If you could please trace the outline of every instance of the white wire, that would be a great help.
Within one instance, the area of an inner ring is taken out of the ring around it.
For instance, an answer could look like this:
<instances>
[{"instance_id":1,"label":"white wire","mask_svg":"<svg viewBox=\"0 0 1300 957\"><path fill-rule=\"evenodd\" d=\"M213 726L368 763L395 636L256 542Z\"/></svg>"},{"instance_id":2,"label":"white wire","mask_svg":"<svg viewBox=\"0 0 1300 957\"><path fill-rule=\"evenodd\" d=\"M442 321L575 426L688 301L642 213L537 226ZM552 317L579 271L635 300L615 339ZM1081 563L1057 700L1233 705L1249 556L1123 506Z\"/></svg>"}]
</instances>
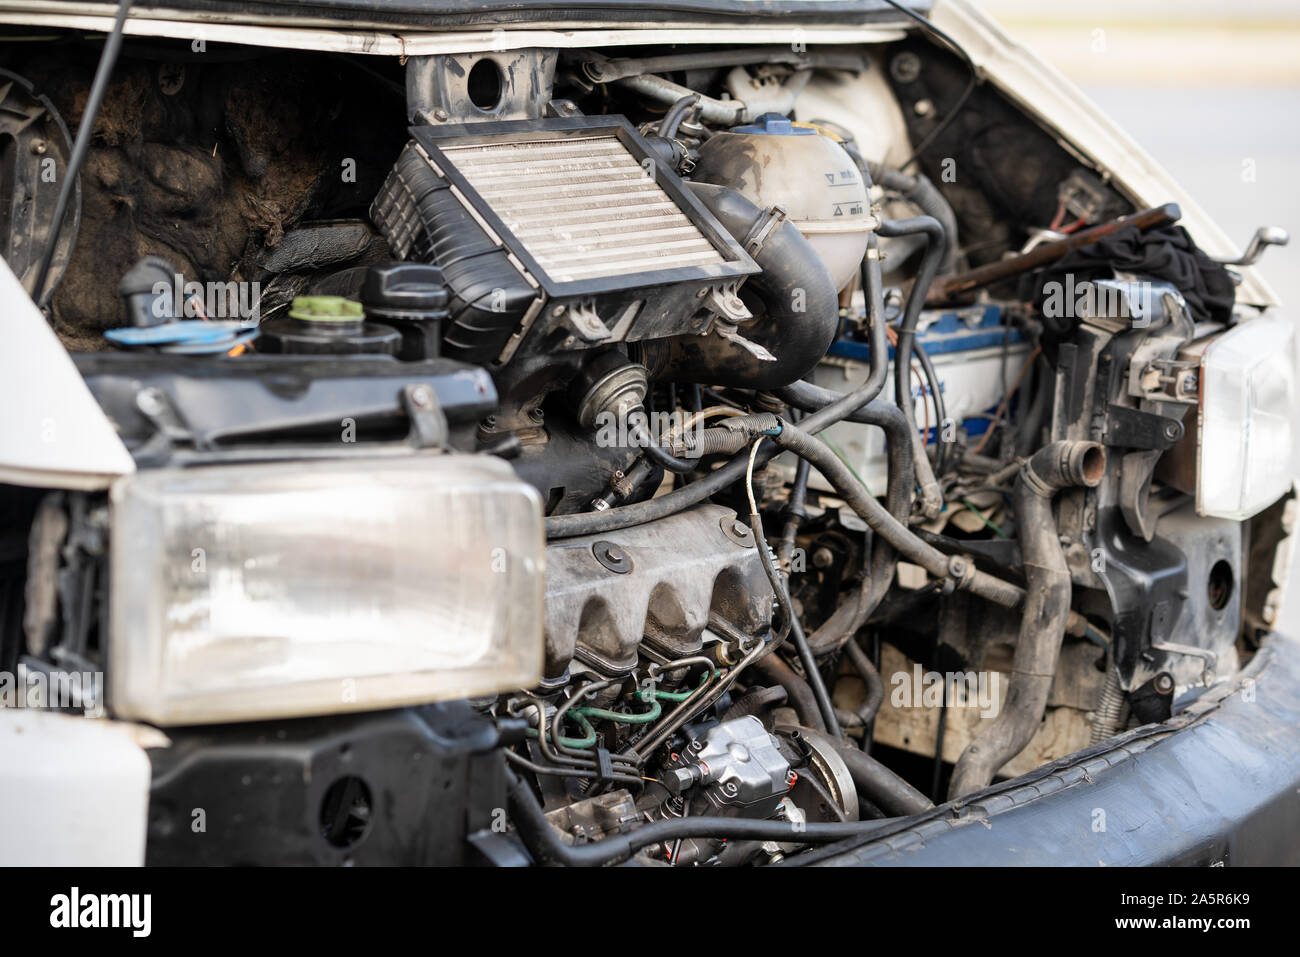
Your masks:
<instances>
[{"instance_id":1,"label":"white wire","mask_svg":"<svg viewBox=\"0 0 1300 957\"><path fill-rule=\"evenodd\" d=\"M764 436L759 436L753 443L748 460L746 475L746 490L751 511L751 515L758 515L759 510L755 497L753 485L753 474L757 452Z\"/></svg>"}]
</instances>

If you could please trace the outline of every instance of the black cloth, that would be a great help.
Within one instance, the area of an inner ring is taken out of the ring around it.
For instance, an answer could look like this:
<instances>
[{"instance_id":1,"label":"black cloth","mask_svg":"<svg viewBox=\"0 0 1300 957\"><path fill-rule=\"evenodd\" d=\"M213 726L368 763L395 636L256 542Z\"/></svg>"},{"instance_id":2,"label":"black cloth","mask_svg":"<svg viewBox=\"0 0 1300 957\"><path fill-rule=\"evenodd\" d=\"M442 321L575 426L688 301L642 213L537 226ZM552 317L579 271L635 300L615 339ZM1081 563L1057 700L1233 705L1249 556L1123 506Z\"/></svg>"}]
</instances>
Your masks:
<instances>
[{"instance_id":1,"label":"black cloth","mask_svg":"<svg viewBox=\"0 0 1300 957\"><path fill-rule=\"evenodd\" d=\"M1122 271L1153 279L1168 281L1181 292L1194 321L1230 322L1235 297L1235 284L1227 270L1197 247L1184 227L1170 225L1144 231L1130 225L1103 239L1067 253L1063 258L1026 277L1021 287L1021 298L1033 302L1041 308L1044 298L1044 286L1049 282L1064 283L1066 274L1073 274L1074 284L1097 279L1112 278L1113 271Z\"/></svg>"}]
</instances>

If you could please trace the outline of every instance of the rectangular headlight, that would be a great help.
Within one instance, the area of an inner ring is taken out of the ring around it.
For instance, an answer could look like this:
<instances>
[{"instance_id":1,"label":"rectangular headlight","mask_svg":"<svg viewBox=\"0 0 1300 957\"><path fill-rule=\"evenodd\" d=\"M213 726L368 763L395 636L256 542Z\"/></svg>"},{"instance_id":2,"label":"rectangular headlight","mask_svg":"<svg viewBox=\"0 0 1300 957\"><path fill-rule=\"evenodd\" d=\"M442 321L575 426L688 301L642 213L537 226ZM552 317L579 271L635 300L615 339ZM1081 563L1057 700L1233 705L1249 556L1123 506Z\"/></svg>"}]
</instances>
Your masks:
<instances>
[{"instance_id":1,"label":"rectangular headlight","mask_svg":"<svg viewBox=\"0 0 1300 957\"><path fill-rule=\"evenodd\" d=\"M1294 463L1293 432L1296 409L1296 363L1293 321L1270 314L1241 323L1211 341L1202 355L1197 482L1197 509L1199 514L1239 520L1253 516L1277 500L1291 487Z\"/></svg>"},{"instance_id":2,"label":"rectangular headlight","mask_svg":"<svg viewBox=\"0 0 1300 957\"><path fill-rule=\"evenodd\" d=\"M504 462L487 456L433 455L411 458L149 470L120 480L112 489L111 597L109 652L110 705L115 714L164 726L379 709L490 693L535 684L541 676L544 531L539 498Z\"/></svg>"}]
</instances>

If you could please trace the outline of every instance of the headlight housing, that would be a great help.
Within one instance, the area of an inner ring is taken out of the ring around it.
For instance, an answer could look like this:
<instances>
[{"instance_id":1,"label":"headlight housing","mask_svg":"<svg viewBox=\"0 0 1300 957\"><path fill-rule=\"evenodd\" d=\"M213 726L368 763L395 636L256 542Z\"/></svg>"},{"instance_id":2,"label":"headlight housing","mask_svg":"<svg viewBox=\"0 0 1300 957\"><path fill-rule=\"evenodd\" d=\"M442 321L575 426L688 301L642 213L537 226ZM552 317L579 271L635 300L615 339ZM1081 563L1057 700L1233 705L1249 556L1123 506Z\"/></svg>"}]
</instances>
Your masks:
<instances>
[{"instance_id":1,"label":"headlight housing","mask_svg":"<svg viewBox=\"0 0 1300 957\"><path fill-rule=\"evenodd\" d=\"M495 692L534 684L541 676L544 531L539 497L504 462L487 456L432 455L404 458L153 470L119 480L113 488L109 655L110 706L116 715L167 725L235 721L385 708Z\"/></svg>"},{"instance_id":2,"label":"headlight housing","mask_svg":"<svg viewBox=\"0 0 1300 957\"><path fill-rule=\"evenodd\" d=\"M1212 340L1202 353L1197 482L1197 511L1203 515L1240 520L1251 517L1279 499L1291 486L1294 465L1293 422L1296 412L1296 363L1293 321L1270 314L1241 323Z\"/></svg>"}]
</instances>

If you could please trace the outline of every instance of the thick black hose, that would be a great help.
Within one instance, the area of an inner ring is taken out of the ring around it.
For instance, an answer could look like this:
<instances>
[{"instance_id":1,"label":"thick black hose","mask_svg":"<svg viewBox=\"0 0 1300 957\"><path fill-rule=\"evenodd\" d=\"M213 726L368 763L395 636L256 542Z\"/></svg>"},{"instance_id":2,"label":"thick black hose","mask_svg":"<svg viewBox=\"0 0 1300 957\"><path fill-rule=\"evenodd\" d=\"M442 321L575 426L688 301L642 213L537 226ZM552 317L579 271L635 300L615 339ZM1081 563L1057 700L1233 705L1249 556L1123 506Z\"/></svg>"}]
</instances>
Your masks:
<instances>
[{"instance_id":1,"label":"thick black hose","mask_svg":"<svg viewBox=\"0 0 1300 957\"><path fill-rule=\"evenodd\" d=\"M888 374L888 343L885 325L882 280L877 240L874 232L869 234L867 252L862 265L862 280L866 301L869 341L868 376L861 386L851 392L835 396L831 401L811 412L799 425L803 430L815 434L828 426L844 419L876 398L882 390ZM802 383L797 382L774 390L776 396L791 405L798 405L791 392Z\"/></svg>"},{"instance_id":2,"label":"thick black hose","mask_svg":"<svg viewBox=\"0 0 1300 957\"><path fill-rule=\"evenodd\" d=\"M781 687L786 693L791 708L795 711L801 725L820 731L826 731L817 701L809 684L801 678L780 656L770 655L754 663L752 668L757 675L765 681L771 682Z\"/></svg>"},{"instance_id":3,"label":"thick black hose","mask_svg":"<svg viewBox=\"0 0 1300 957\"><path fill-rule=\"evenodd\" d=\"M77 187L79 174L89 150L96 118L123 41L124 26L132 0L121 0L113 26L106 39L85 105L57 200L46 248L42 256L33 289L33 296L38 306L42 308L48 303L53 290L46 291L45 287L69 203Z\"/></svg>"},{"instance_id":4,"label":"thick black hose","mask_svg":"<svg viewBox=\"0 0 1300 957\"><path fill-rule=\"evenodd\" d=\"M954 211L944 196L923 173L910 174L868 161L867 166L875 183L888 190L898 192L921 209L923 213L939 221L948 237L948 248L939 266L940 275L955 270L956 253L958 246L958 224Z\"/></svg>"},{"instance_id":5,"label":"thick black hose","mask_svg":"<svg viewBox=\"0 0 1300 957\"><path fill-rule=\"evenodd\" d=\"M898 339L895 350L895 398L912 427L916 431L914 404L911 392L910 370L916 330L928 291L947 249L948 241L941 223L931 216L921 216L903 220L881 220L878 229L881 236L890 237L922 234L928 239L920 268L908 296L898 330ZM918 441L914 458L921 494L922 509L927 516L936 516L942 507L942 495L923 447ZM941 421L937 427L944 428Z\"/></svg>"},{"instance_id":6,"label":"thick black hose","mask_svg":"<svg viewBox=\"0 0 1300 957\"><path fill-rule=\"evenodd\" d=\"M839 320L838 293L826 264L790 219L777 223L752 255L763 272L747 279L742 292L759 300L755 318L742 324L739 333L772 354L763 360L739 344L717 335L683 335L642 343L641 358L651 379L699 382L764 391L779 387L808 374L824 356L836 337ZM754 226L764 221L765 211L731 188L691 182L691 191L738 241L744 241Z\"/></svg>"},{"instance_id":7,"label":"thick black hose","mask_svg":"<svg viewBox=\"0 0 1300 957\"><path fill-rule=\"evenodd\" d=\"M626 528L646 523L675 514L703 501L744 477L747 466L748 453L741 453L720 468L693 482L666 494L640 502L593 512L546 517L545 528L548 539L554 539L590 535Z\"/></svg>"},{"instance_id":8,"label":"thick black hose","mask_svg":"<svg viewBox=\"0 0 1300 957\"><path fill-rule=\"evenodd\" d=\"M660 122L657 132L659 136L669 140L674 139L677 135L680 124L694 106L700 101L701 97L700 93L692 93L678 99L665 113Z\"/></svg>"},{"instance_id":9,"label":"thick black hose","mask_svg":"<svg viewBox=\"0 0 1300 957\"><path fill-rule=\"evenodd\" d=\"M807 459L827 479L849 506L905 558L921 566L937 579L958 578L957 585L1004 607L1018 607L1025 592L1018 587L975 569L969 560L957 557L949 558L914 534L880 504L842 461L825 445L801 429L787 423L773 440L780 447Z\"/></svg>"},{"instance_id":10,"label":"thick black hose","mask_svg":"<svg viewBox=\"0 0 1300 957\"><path fill-rule=\"evenodd\" d=\"M857 791L873 803L893 815L902 816L929 811L935 806L926 796L883 764L846 742L836 742L836 751L846 764Z\"/></svg>"},{"instance_id":11,"label":"thick black hose","mask_svg":"<svg viewBox=\"0 0 1300 957\"><path fill-rule=\"evenodd\" d=\"M507 768L506 773L512 821L525 845L537 863L567 866L604 866L626 860L641 848L687 838L772 841L802 844L822 844L880 833L897 825L897 820L881 820L823 823L809 823L708 816L669 819L652 822L629 833L616 835L583 845L566 845L547 820L540 804L528 785L520 776Z\"/></svg>"},{"instance_id":12,"label":"thick black hose","mask_svg":"<svg viewBox=\"0 0 1300 957\"><path fill-rule=\"evenodd\" d=\"M912 446L915 436L898 406L876 400L851 414L847 421L881 427L886 433L886 452L888 464L886 503L889 513L905 526L910 515L914 480ZM864 579L861 592L856 602L843 604L808 638L814 654L821 655L837 649L857 631L875 609L892 579L897 561L897 553L887 541L878 538L873 545L868 572ZM794 408L822 408L834 399L836 394L801 381L790 388L789 392Z\"/></svg>"}]
</instances>

